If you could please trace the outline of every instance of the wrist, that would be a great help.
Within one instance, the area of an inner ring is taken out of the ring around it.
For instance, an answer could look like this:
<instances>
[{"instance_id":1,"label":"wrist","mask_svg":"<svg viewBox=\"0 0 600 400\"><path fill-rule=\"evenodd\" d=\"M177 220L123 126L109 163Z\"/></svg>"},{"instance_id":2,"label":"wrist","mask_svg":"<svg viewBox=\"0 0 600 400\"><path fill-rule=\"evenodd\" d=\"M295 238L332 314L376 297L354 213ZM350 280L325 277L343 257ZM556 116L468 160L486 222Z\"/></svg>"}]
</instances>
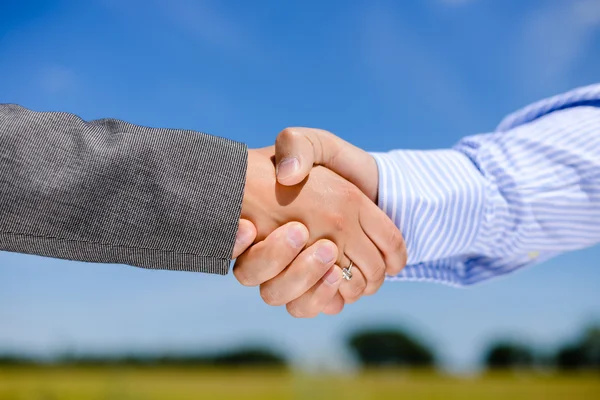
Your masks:
<instances>
[{"instance_id":1,"label":"wrist","mask_svg":"<svg viewBox=\"0 0 600 400\"><path fill-rule=\"evenodd\" d=\"M366 162L366 172L368 176L367 183L364 188L364 193L376 204L378 204L379 194L379 188L380 186L379 181L380 173L378 165L375 157L368 153L366 153L368 158Z\"/></svg>"},{"instance_id":2,"label":"wrist","mask_svg":"<svg viewBox=\"0 0 600 400\"><path fill-rule=\"evenodd\" d=\"M271 221L271 216L275 210L276 206L274 203L276 178L275 171L275 167L271 157L272 153L268 148L261 149L248 149L248 163L245 186L242 202L241 218L249 220L256 225L259 240L265 237L265 233L270 231L276 228L275 223Z\"/></svg>"}]
</instances>

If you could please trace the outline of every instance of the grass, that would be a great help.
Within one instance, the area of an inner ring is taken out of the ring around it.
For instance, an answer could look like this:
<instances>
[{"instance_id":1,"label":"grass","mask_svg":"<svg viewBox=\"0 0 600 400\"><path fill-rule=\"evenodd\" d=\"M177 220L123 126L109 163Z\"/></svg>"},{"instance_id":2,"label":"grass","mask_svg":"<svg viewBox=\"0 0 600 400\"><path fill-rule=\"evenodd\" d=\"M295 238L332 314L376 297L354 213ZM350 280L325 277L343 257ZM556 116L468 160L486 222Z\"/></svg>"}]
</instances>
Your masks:
<instances>
[{"instance_id":1,"label":"grass","mask_svg":"<svg viewBox=\"0 0 600 400\"><path fill-rule=\"evenodd\" d=\"M187 368L120 369L100 368L0 368L0 400L145 400L232 399L265 400L284 399L297 400L342 399L346 400L363 399L507 399L512 400L529 399L600 399L600 374L544 375L529 373L519 373L492 374L471 378L460 378L424 372L406 372L400 371L368 372L356 375L312 375L260 370L256 371L240 370L211 370Z\"/></svg>"}]
</instances>

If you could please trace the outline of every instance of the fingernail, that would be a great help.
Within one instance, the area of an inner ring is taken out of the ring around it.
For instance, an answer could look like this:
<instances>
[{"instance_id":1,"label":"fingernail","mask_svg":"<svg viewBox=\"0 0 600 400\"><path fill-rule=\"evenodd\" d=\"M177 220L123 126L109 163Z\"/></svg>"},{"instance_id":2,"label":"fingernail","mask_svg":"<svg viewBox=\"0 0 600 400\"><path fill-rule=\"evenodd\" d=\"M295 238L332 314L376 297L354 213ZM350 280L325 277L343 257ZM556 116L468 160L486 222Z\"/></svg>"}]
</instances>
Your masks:
<instances>
[{"instance_id":1,"label":"fingernail","mask_svg":"<svg viewBox=\"0 0 600 400\"><path fill-rule=\"evenodd\" d=\"M308 233L306 229L302 225L298 224L292 224L287 231L287 237L289 241L294 248L302 248L306 243L308 239Z\"/></svg>"},{"instance_id":2,"label":"fingernail","mask_svg":"<svg viewBox=\"0 0 600 400\"><path fill-rule=\"evenodd\" d=\"M318 259L324 264L327 264L333 261L336 255L336 253L335 249L333 245L328 243L324 243L320 245L315 254Z\"/></svg>"},{"instance_id":3,"label":"fingernail","mask_svg":"<svg viewBox=\"0 0 600 400\"><path fill-rule=\"evenodd\" d=\"M299 170L300 166L299 161L295 156L291 158L285 158L278 164L277 169L277 178L286 178L295 173Z\"/></svg>"},{"instance_id":4,"label":"fingernail","mask_svg":"<svg viewBox=\"0 0 600 400\"><path fill-rule=\"evenodd\" d=\"M330 269L324 277L324 279L329 285L333 285L339 281L341 277L341 275L338 268L335 267Z\"/></svg>"}]
</instances>

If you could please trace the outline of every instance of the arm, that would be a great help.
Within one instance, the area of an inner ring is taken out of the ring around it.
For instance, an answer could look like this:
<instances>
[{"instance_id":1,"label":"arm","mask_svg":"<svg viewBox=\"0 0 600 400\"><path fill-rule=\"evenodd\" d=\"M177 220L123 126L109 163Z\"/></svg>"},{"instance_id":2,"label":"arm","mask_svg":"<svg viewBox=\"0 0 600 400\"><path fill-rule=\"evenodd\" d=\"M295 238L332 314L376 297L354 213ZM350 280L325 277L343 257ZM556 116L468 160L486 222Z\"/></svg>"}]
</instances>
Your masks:
<instances>
[{"instance_id":1,"label":"arm","mask_svg":"<svg viewBox=\"0 0 600 400\"><path fill-rule=\"evenodd\" d=\"M95 262L122 263L141 267L197 271L225 274L228 269L236 235L244 190L247 162L247 150L243 144L191 131L142 127L111 119L86 122L71 114L36 112L14 105L0 105L0 250Z\"/></svg>"},{"instance_id":2,"label":"arm","mask_svg":"<svg viewBox=\"0 0 600 400\"><path fill-rule=\"evenodd\" d=\"M573 93L544 101L506 119L497 132L464 138L452 150L430 151L397 151L374 154L379 166L379 204L401 229L406 238L410 264L397 278L404 279L440 281L456 285L469 285L546 260L561 253L590 246L600 241L600 101L578 99ZM571 104L563 102L571 97ZM589 87L583 94L590 95Z\"/></svg>"},{"instance_id":3,"label":"arm","mask_svg":"<svg viewBox=\"0 0 600 400\"><path fill-rule=\"evenodd\" d=\"M333 264L348 265L350 259L363 268L347 286L349 299L376 291L383 282L386 264L394 265L388 270L398 272L404 264L404 243L397 229L382 212L354 186L325 168L318 169L301 186L287 187L277 185L272 148L247 151L245 145L192 131L147 128L109 119L87 122L71 114L34 112L15 105L0 105L0 250L19 252L83 261L130 264L141 267L196 271L226 274L233 251L237 255L257 237L267 244L256 249L273 255L284 234L297 242L294 252L308 245L304 259L319 259L319 268L306 271L300 262L285 271L283 279L290 288L282 293L269 288L268 282L280 272L274 262L236 270L238 279L248 286L267 282L263 293L272 304L283 304L302 297L309 289L321 297L317 282L328 272L330 286L324 298L340 285L341 270ZM303 226L294 228L287 222L299 221L310 227L310 235ZM236 240L240 215L254 224L242 221Z\"/></svg>"},{"instance_id":4,"label":"arm","mask_svg":"<svg viewBox=\"0 0 600 400\"><path fill-rule=\"evenodd\" d=\"M314 164L324 165L354 183L383 209L404 234L407 243L408 265L403 271L390 279L439 281L455 285L468 285L542 261L560 253L592 245L600 241L600 84L579 89L536 103L506 118L495 133L466 137L453 149L433 151L397 151L369 154L325 131L303 128L289 128L279 135L276 147L279 168L278 179L281 184L295 184L306 176ZM282 162L291 159L299 160L295 164Z\"/></svg>"}]
</instances>

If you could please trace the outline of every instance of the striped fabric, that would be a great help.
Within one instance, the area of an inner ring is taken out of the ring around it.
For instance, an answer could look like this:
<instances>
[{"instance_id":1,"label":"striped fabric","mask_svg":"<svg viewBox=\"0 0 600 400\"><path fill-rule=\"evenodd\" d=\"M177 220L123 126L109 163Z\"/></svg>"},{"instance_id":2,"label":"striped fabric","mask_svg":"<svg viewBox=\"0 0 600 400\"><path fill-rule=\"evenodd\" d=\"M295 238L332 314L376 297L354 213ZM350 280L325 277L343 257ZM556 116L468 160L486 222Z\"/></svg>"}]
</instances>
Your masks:
<instances>
[{"instance_id":1,"label":"striped fabric","mask_svg":"<svg viewBox=\"0 0 600 400\"><path fill-rule=\"evenodd\" d=\"M494 132L464 138L452 150L412 151L398 150L385 153L373 153L379 168L379 205L404 233L409 254L408 265L399 275L387 280L411 280L440 282L456 286L470 285L538 263L564 252L590 246L600 242L600 83L571 91L533 104L505 118Z\"/></svg>"}]
</instances>

